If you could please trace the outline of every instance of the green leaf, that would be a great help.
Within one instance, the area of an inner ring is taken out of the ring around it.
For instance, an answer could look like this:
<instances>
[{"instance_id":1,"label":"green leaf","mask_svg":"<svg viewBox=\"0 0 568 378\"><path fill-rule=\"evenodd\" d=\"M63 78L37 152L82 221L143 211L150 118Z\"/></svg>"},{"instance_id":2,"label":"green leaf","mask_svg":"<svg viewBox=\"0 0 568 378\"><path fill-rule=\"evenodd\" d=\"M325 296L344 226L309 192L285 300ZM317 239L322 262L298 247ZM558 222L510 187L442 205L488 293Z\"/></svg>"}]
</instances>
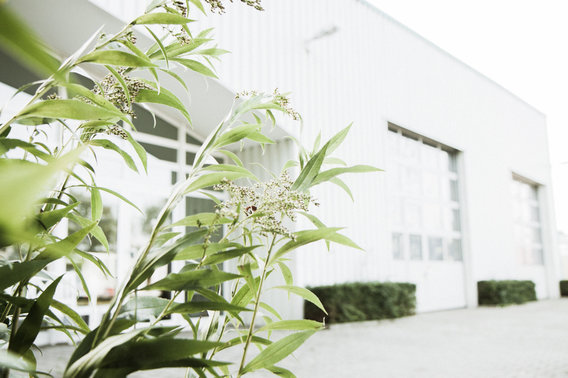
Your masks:
<instances>
[{"instance_id":1,"label":"green leaf","mask_svg":"<svg viewBox=\"0 0 568 378\"><path fill-rule=\"evenodd\" d=\"M252 246L232 249L217 253L207 255L201 264L205 265L216 265L228 260L234 259L243 255L249 253L254 249L260 247L260 245Z\"/></svg>"},{"instance_id":2,"label":"green leaf","mask_svg":"<svg viewBox=\"0 0 568 378\"><path fill-rule=\"evenodd\" d=\"M242 344L246 341L246 337L244 336L239 336L241 337L236 337L227 341L219 350L221 350L229 348L238 345ZM251 338L251 342L255 344L268 345L272 344L272 341L268 339L257 336L252 336Z\"/></svg>"},{"instance_id":3,"label":"green leaf","mask_svg":"<svg viewBox=\"0 0 568 378\"><path fill-rule=\"evenodd\" d=\"M272 307L266 303L264 302L260 302L259 305L262 308L274 315L277 319L282 320L282 318L278 312Z\"/></svg>"},{"instance_id":4,"label":"green leaf","mask_svg":"<svg viewBox=\"0 0 568 378\"><path fill-rule=\"evenodd\" d=\"M25 359L19 354L6 350L0 350L0 368L5 368L30 373L30 376L35 375L35 367L33 363ZM1 13L1 7L0 10Z\"/></svg>"},{"instance_id":5,"label":"green leaf","mask_svg":"<svg viewBox=\"0 0 568 378\"><path fill-rule=\"evenodd\" d=\"M9 350L18 354L22 354L28 350L32 345L40 330L43 319L50 306L54 294L57 286L63 276L60 276L49 285L38 298L32 306L27 316L17 331L12 341L9 346Z\"/></svg>"},{"instance_id":6,"label":"green leaf","mask_svg":"<svg viewBox=\"0 0 568 378\"><path fill-rule=\"evenodd\" d=\"M168 290L172 291L191 290L210 287L226 281L235 279L241 277L240 275L219 271L207 270L196 270L170 274L163 279L143 288L143 290Z\"/></svg>"},{"instance_id":7,"label":"green leaf","mask_svg":"<svg viewBox=\"0 0 568 378\"><path fill-rule=\"evenodd\" d=\"M281 289L300 296L306 300L312 303L322 310L326 314L328 314L318 297L314 293L307 289L302 287L296 286L287 285L285 286L277 286L273 288L277 289Z\"/></svg>"},{"instance_id":8,"label":"green leaf","mask_svg":"<svg viewBox=\"0 0 568 378\"><path fill-rule=\"evenodd\" d=\"M43 229L47 230L57 223L62 219L80 203L76 202L72 204L59 209L48 211L42 212L38 214L36 218L43 228Z\"/></svg>"},{"instance_id":9,"label":"green leaf","mask_svg":"<svg viewBox=\"0 0 568 378\"><path fill-rule=\"evenodd\" d=\"M96 239L105 247L106 251L110 250L109 249L109 245L108 241L104 232L100 226L96 225L90 232L92 236ZM67 216L68 218L82 227L86 227L91 224L91 220L83 217L74 213L72 213Z\"/></svg>"},{"instance_id":10,"label":"green leaf","mask_svg":"<svg viewBox=\"0 0 568 378\"><path fill-rule=\"evenodd\" d=\"M45 196L45 192L55 180L58 173L76 161L83 149L77 149L45 165L10 159L0 159L0 204L0 246L19 240L29 241L34 238L28 235L29 231L26 225L26 218L33 213L37 200Z\"/></svg>"},{"instance_id":11,"label":"green leaf","mask_svg":"<svg viewBox=\"0 0 568 378\"><path fill-rule=\"evenodd\" d=\"M161 86L159 94L157 91L148 89L141 89L138 93L136 97L135 101L139 103L155 103L164 105L169 106L176 109L181 112L191 126L192 122L190 116L182 102L171 92Z\"/></svg>"},{"instance_id":12,"label":"green leaf","mask_svg":"<svg viewBox=\"0 0 568 378\"><path fill-rule=\"evenodd\" d=\"M161 41L156 35L150 28L146 27L146 30L149 32L156 42L157 46L158 45L166 63L166 66L169 70L169 62L166 50Z\"/></svg>"},{"instance_id":13,"label":"green leaf","mask_svg":"<svg viewBox=\"0 0 568 378\"><path fill-rule=\"evenodd\" d=\"M278 266L279 266L286 284L286 285L290 286L293 285L293 277L292 273L288 267L285 263L280 261L279 263L278 261Z\"/></svg>"},{"instance_id":14,"label":"green leaf","mask_svg":"<svg viewBox=\"0 0 568 378\"><path fill-rule=\"evenodd\" d=\"M324 227L313 230L305 230L294 233L295 239L288 242L281 247L274 253L269 262L270 266L284 254L301 246L314 242L321 240L328 240L334 236L338 230L340 230L343 228L331 227L322 228Z\"/></svg>"},{"instance_id":15,"label":"green leaf","mask_svg":"<svg viewBox=\"0 0 568 378\"><path fill-rule=\"evenodd\" d=\"M28 28L24 22L11 11L7 5L3 4L0 7L0 45L6 50L16 57L23 64L42 75L50 75L56 72L60 66L60 62L55 58L55 54L47 48L47 46Z\"/></svg>"},{"instance_id":16,"label":"green leaf","mask_svg":"<svg viewBox=\"0 0 568 378\"><path fill-rule=\"evenodd\" d=\"M134 171L139 172L134 161L130 155L119 147L116 144L109 140L103 139L95 139L90 142L93 146L97 146L113 151L117 152L123 159L128 167Z\"/></svg>"},{"instance_id":17,"label":"green leaf","mask_svg":"<svg viewBox=\"0 0 568 378\"><path fill-rule=\"evenodd\" d=\"M108 120L121 118L120 114L102 107L87 103L82 101L72 99L70 100L47 100L34 103L26 107L17 115L17 119L22 119L32 117L43 117L82 120Z\"/></svg>"},{"instance_id":18,"label":"green leaf","mask_svg":"<svg viewBox=\"0 0 568 378\"><path fill-rule=\"evenodd\" d=\"M193 21L182 16L177 14L167 13L164 12L160 13L151 13L145 14L141 16L134 20L131 24L133 25L137 25L160 24L186 24Z\"/></svg>"},{"instance_id":19,"label":"green leaf","mask_svg":"<svg viewBox=\"0 0 568 378\"><path fill-rule=\"evenodd\" d=\"M193 4L205 15L206 15L205 9L204 8L200 0L188 0Z\"/></svg>"},{"instance_id":20,"label":"green leaf","mask_svg":"<svg viewBox=\"0 0 568 378\"><path fill-rule=\"evenodd\" d=\"M99 344L93 349L86 351L81 350L80 353L86 352L80 357L74 353L70 361L70 365L67 366L63 376L65 378L85 378L90 377L93 370L101 365L110 351L114 348L125 343L134 338L144 331L143 328L126 333L108 337ZM84 338L87 342L95 335L96 329ZM79 346L82 347L84 342Z\"/></svg>"},{"instance_id":21,"label":"green leaf","mask_svg":"<svg viewBox=\"0 0 568 378\"><path fill-rule=\"evenodd\" d=\"M126 368L131 372L139 370L144 370L168 367L206 367L224 365L226 363L202 359L188 358L190 356L206 352L223 344L221 343L207 341L187 339L174 339L167 337L162 337L158 338L137 341L133 341L117 346L110 351L101 362L100 369L113 368ZM101 376L106 378L106 373Z\"/></svg>"},{"instance_id":22,"label":"green leaf","mask_svg":"<svg viewBox=\"0 0 568 378\"><path fill-rule=\"evenodd\" d=\"M195 60L183 58L172 57L171 60L177 62L193 71L209 77L218 78L213 71L203 64Z\"/></svg>"},{"instance_id":23,"label":"green leaf","mask_svg":"<svg viewBox=\"0 0 568 378\"><path fill-rule=\"evenodd\" d=\"M205 245L201 243L193 245L186 247L179 251L175 257L175 260L189 260L198 259L205 256L224 250L236 245L236 243L228 242L222 243L212 243Z\"/></svg>"},{"instance_id":24,"label":"green leaf","mask_svg":"<svg viewBox=\"0 0 568 378\"><path fill-rule=\"evenodd\" d=\"M86 333L91 332L88 326L79 314L65 304L58 301L54 299L51 303L51 307L55 308L67 316L74 321L83 332Z\"/></svg>"},{"instance_id":25,"label":"green leaf","mask_svg":"<svg viewBox=\"0 0 568 378\"><path fill-rule=\"evenodd\" d=\"M127 134L127 140L131 145L134 149L143 165L145 171L147 174L147 154L145 150L132 136L128 131Z\"/></svg>"},{"instance_id":26,"label":"green leaf","mask_svg":"<svg viewBox=\"0 0 568 378\"><path fill-rule=\"evenodd\" d=\"M317 321L309 320L301 319L303 320L284 320L270 323L260 328L255 332L271 331L276 330L318 330L323 328L323 324Z\"/></svg>"},{"instance_id":27,"label":"green leaf","mask_svg":"<svg viewBox=\"0 0 568 378\"><path fill-rule=\"evenodd\" d=\"M21 281L25 281L34 276L46 266L51 261L47 260L32 260L30 261L13 263L0 266L0 290L4 290L9 287Z\"/></svg>"},{"instance_id":28,"label":"green leaf","mask_svg":"<svg viewBox=\"0 0 568 378\"><path fill-rule=\"evenodd\" d=\"M65 238L57 242L46 245L44 251L39 254L35 259L40 260L46 259L52 261L62 257L66 256L72 252L77 246L92 230L97 224L97 221L93 221L87 226L69 235Z\"/></svg>"},{"instance_id":29,"label":"green leaf","mask_svg":"<svg viewBox=\"0 0 568 378\"><path fill-rule=\"evenodd\" d=\"M237 155L230 151L226 150L218 150L217 152L221 153L223 154L229 158L238 166L242 167L244 166L241 160Z\"/></svg>"},{"instance_id":30,"label":"green leaf","mask_svg":"<svg viewBox=\"0 0 568 378\"><path fill-rule=\"evenodd\" d=\"M352 125L352 123L347 126L347 127L343 129L331 138L326 144L328 146L326 150L328 155L334 152L341 144L345 139Z\"/></svg>"},{"instance_id":31,"label":"green leaf","mask_svg":"<svg viewBox=\"0 0 568 378\"><path fill-rule=\"evenodd\" d=\"M350 189L342 180L337 177L333 177L328 181L338 186L344 190L349 196L354 203L354 198L352 193Z\"/></svg>"},{"instance_id":32,"label":"green leaf","mask_svg":"<svg viewBox=\"0 0 568 378\"><path fill-rule=\"evenodd\" d=\"M75 96L81 96L86 98L91 101L95 104L108 110L109 112L117 114L117 116L121 116L121 119L125 120L129 119L124 115L109 101L102 95L96 94L82 85L69 82L63 83L61 84L68 90L68 94L70 97ZM110 66L106 67L112 69ZM99 120L94 122L100 122Z\"/></svg>"},{"instance_id":33,"label":"green leaf","mask_svg":"<svg viewBox=\"0 0 568 378\"><path fill-rule=\"evenodd\" d=\"M125 96L126 96L126 102L131 105L131 98L129 89L127 84L124 79L112 66L108 65L106 65L107 70L112 74L117 81L121 87Z\"/></svg>"},{"instance_id":34,"label":"green leaf","mask_svg":"<svg viewBox=\"0 0 568 378\"><path fill-rule=\"evenodd\" d=\"M290 378L296 378L296 377L291 371L281 367L273 366L271 367L265 368L274 374L281 377Z\"/></svg>"},{"instance_id":35,"label":"green leaf","mask_svg":"<svg viewBox=\"0 0 568 378\"><path fill-rule=\"evenodd\" d=\"M36 145L22 141L18 139L0 138L0 155L2 155L14 148L20 148L41 159L44 161L48 162L53 160L52 156L41 151L37 149Z\"/></svg>"},{"instance_id":36,"label":"green leaf","mask_svg":"<svg viewBox=\"0 0 568 378\"><path fill-rule=\"evenodd\" d=\"M150 320L151 318L155 318L162 313L162 312L168 304L170 300L162 298L149 296L138 296L133 298L121 307L119 314L121 317L125 317L141 321Z\"/></svg>"},{"instance_id":37,"label":"green leaf","mask_svg":"<svg viewBox=\"0 0 568 378\"><path fill-rule=\"evenodd\" d=\"M383 170L367 165L358 165L350 167L343 167L333 168L322 172L317 175L311 184L312 187L326 181L328 181L332 178L338 175L346 173L361 173L382 171Z\"/></svg>"},{"instance_id":38,"label":"green leaf","mask_svg":"<svg viewBox=\"0 0 568 378\"><path fill-rule=\"evenodd\" d=\"M252 311L244 307L236 306L226 302L199 301L193 301L179 304L172 306L167 312L167 314L178 313L185 313L190 314L197 313L208 310L211 311L222 311L233 312L238 313L244 311Z\"/></svg>"},{"instance_id":39,"label":"green leaf","mask_svg":"<svg viewBox=\"0 0 568 378\"><path fill-rule=\"evenodd\" d=\"M91 189L91 219L94 221L98 221L102 218L103 212L103 205L101 196L100 192L97 187L93 185Z\"/></svg>"},{"instance_id":40,"label":"green leaf","mask_svg":"<svg viewBox=\"0 0 568 378\"><path fill-rule=\"evenodd\" d=\"M235 143L240 141L246 138L253 133L257 132L261 128L256 124L247 124L235 127L226 131L219 136L213 145L215 147L221 147Z\"/></svg>"},{"instance_id":41,"label":"green leaf","mask_svg":"<svg viewBox=\"0 0 568 378\"><path fill-rule=\"evenodd\" d=\"M311 336L316 332L314 331L304 331L287 336L271 344L262 351L239 372L241 374L247 373L261 369L271 367L276 363L287 357L299 347Z\"/></svg>"},{"instance_id":42,"label":"green leaf","mask_svg":"<svg viewBox=\"0 0 568 378\"><path fill-rule=\"evenodd\" d=\"M139 286L145 280L150 277L157 268L171 262L176 255L187 246L195 243L203 238L208 231L205 229L201 229L188 234L177 240L174 244L152 252L141 261L137 263L126 286L127 291L133 290Z\"/></svg>"},{"instance_id":43,"label":"green leaf","mask_svg":"<svg viewBox=\"0 0 568 378\"><path fill-rule=\"evenodd\" d=\"M189 227L200 227L204 225L206 226L215 224L228 223L232 222L226 218L220 218L218 214L209 212L207 213L200 213L191 215L184 218L176 222L171 224L164 227L164 229L176 227L180 226Z\"/></svg>"},{"instance_id":44,"label":"green leaf","mask_svg":"<svg viewBox=\"0 0 568 378\"><path fill-rule=\"evenodd\" d=\"M68 258L68 259L71 264L81 283L82 287L86 294L89 302L91 303L92 299L90 291L88 287L88 285L82 273L82 270L72 258ZM87 255L89 254L84 253Z\"/></svg>"},{"instance_id":45,"label":"green leaf","mask_svg":"<svg viewBox=\"0 0 568 378\"><path fill-rule=\"evenodd\" d=\"M333 242L339 244L351 247L357 249L364 250L360 247L349 238L347 236L336 233L328 236L325 240L328 250L330 249L329 242ZM315 215L304 212L298 212L303 215L307 218L317 227L321 229L327 228Z\"/></svg>"},{"instance_id":46,"label":"green leaf","mask_svg":"<svg viewBox=\"0 0 568 378\"><path fill-rule=\"evenodd\" d=\"M321 167L326 155L328 144L327 144L311 158L306 165L301 171L299 177L295 181L291 188L292 190L305 191L311 186L313 181L320 171Z\"/></svg>"},{"instance_id":47,"label":"green leaf","mask_svg":"<svg viewBox=\"0 0 568 378\"><path fill-rule=\"evenodd\" d=\"M186 194L193 192L197 190L221 183L222 179L233 180L245 177L255 178L251 172L247 173L244 171L234 171L228 172L224 172L208 173L200 176L192 181L183 193Z\"/></svg>"},{"instance_id":48,"label":"green leaf","mask_svg":"<svg viewBox=\"0 0 568 378\"><path fill-rule=\"evenodd\" d=\"M157 66L148 59L144 59L139 56L122 51L114 50L96 50L84 56L80 61L83 63L94 63L108 65L127 67L155 67Z\"/></svg>"}]
</instances>

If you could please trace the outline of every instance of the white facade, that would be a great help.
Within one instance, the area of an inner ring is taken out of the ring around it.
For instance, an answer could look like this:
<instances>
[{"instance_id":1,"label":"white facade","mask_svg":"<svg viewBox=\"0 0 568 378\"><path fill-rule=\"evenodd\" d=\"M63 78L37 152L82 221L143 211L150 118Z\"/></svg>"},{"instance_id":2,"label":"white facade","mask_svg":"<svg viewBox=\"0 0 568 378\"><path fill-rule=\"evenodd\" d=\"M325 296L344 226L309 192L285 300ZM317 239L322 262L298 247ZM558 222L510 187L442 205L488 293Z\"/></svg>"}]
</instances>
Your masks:
<instances>
[{"instance_id":1,"label":"white facade","mask_svg":"<svg viewBox=\"0 0 568 378\"><path fill-rule=\"evenodd\" d=\"M236 3L227 7L227 14L210 16L202 22L214 27L219 47L232 51L217 65L220 82L200 78L189 85L210 83L196 92L218 100L222 108L232 93L247 89L292 91L292 104L304 119L303 132L294 121L281 120L279 133L299 136L309 146L319 131L327 139L353 121L353 126L346 142L336 153L349 164L368 164L383 168L385 172L345 177L355 197L354 203L338 187L318 188L314 193L321 204L317 215L328 225L348 227L344 232L366 250L362 252L335 245L327 252L324 245L309 246L296 253L293 263L296 284L309 286L358 281L399 281L416 283L418 312L472 306L477 304L476 281L490 279L527 279L535 282L538 298L558 297L557 253L545 116L509 92L363 1L351 0L266 1L262 13ZM516 234L515 200L512 192L513 176L533 186L537 194L542 263L524 263L519 255ZM264 154L251 149L242 153L244 161L260 161L276 172L295 150L286 140L282 139ZM198 126L194 137L203 137L223 110L192 103ZM97 1L101 5L124 19L140 12L139 2ZM284 296L276 300L289 316L301 316L301 304L286 305ZM411 231L407 230L404 221L398 225L392 209L394 198L402 203L398 208L398 215L413 222ZM390 126L402 138L410 135L416 145L404 139L389 147ZM393 233L402 233L402 259L394 253ZM74 0L72 5L88 9L93 7L85 0ZM405 178L400 166L420 167ZM416 246L420 244L422 259L411 258L411 242L416 256ZM94 31L85 26L75 25L85 38ZM456 163L455 173L445 167L449 155ZM452 240L460 240L459 254L449 248ZM418 151L415 157L405 157L408 145ZM112 26L116 21L101 13L98 17L107 17ZM53 33L47 42L55 42L58 37ZM58 4L69 5L71 1L57 0Z\"/></svg>"}]
</instances>

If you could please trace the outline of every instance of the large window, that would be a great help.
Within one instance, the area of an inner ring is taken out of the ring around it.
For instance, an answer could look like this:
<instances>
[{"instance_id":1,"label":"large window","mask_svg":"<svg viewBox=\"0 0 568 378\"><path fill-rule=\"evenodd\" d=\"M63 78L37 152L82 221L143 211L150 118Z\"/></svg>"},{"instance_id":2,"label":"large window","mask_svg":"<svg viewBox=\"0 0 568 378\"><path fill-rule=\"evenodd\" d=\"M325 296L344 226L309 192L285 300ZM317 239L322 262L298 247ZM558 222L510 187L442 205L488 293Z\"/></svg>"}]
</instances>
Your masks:
<instances>
[{"instance_id":1,"label":"large window","mask_svg":"<svg viewBox=\"0 0 568 378\"><path fill-rule=\"evenodd\" d=\"M389 125L388 140L388 153L387 172L390 222L392 234L391 249L392 258L396 260L419 260L442 261L447 260L462 261L462 233L459 186L456 159L457 151L434 141L406 131L393 125Z\"/></svg>"},{"instance_id":2,"label":"large window","mask_svg":"<svg viewBox=\"0 0 568 378\"><path fill-rule=\"evenodd\" d=\"M539 204L538 199L538 186L523 178L517 175L513 175L511 186L513 204L514 224L514 233L515 245L519 261L523 264L543 264L543 251Z\"/></svg>"}]
</instances>

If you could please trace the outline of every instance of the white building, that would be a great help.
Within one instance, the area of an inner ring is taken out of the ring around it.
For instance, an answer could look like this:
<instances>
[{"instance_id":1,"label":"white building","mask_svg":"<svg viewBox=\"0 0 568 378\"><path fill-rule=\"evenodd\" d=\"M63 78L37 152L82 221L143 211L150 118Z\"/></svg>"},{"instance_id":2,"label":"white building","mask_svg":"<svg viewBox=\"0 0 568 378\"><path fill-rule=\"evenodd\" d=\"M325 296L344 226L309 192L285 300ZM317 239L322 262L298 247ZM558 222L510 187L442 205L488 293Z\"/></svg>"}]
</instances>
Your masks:
<instances>
[{"instance_id":1,"label":"white building","mask_svg":"<svg viewBox=\"0 0 568 378\"><path fill-rule=\"evenodd\" d=\"M160 180L141 177L118 170L101 179L120 191L135 194L143 204L149 193L166 196L172 183L186 171L196 145L223 115L235 93L246 89L291 91L294 108L304 116L303 132L294 121L281 121L274 135L279 140L264 153L249 149L240 153L245 162L260 161L275 171L294 155L294 146L284 135L294 135L310 146L320 129L326 139L353 121L354 125L345 145L336 153L350 164L372 164L386 172L345 177L355 197L354 203L339 187L317 189L315 193L322 205L317 214L327 224L347 227L345 233L367 251L362 252L335 245L329 253L323 244L310 246L296 253L292 263L297 285L311 286L358 281L399 281L417 283L417 308L418 312L477 306L476 282L489 279L519 279L535 281L538 298L557 298L559 271L545 116L530 105L365 2L357 0L264 1L265 13L237 4L228 7L227 14L210 16L202 22L215 27L218 46L231 51L217 67L220 80L204 79L191 72L183 72L192 93L190 109L196 128L188 134L181 117L161 108L155 110L167 124L158 136L150 126L137 134L153 156L149 175L164 175ZM110 29L120 24L115 17L129 19L143 9L137 1L83 0L53 0L49 2L18 0L12 5L24 19L37 21L32 25L62 56L71 53L103 23ZM115 266L119 274L127 264L130 251L134 250L141 231L126 204L115 205L117 234ZM301 302L285 305L286 296L275 300L288 316L301 317ZM187 213L209 204L204 200L188 200ZM87 17L66 17L70 14L81 14ZM114 15L107 14L95 2Z\"/></svg>"}]
</instances>

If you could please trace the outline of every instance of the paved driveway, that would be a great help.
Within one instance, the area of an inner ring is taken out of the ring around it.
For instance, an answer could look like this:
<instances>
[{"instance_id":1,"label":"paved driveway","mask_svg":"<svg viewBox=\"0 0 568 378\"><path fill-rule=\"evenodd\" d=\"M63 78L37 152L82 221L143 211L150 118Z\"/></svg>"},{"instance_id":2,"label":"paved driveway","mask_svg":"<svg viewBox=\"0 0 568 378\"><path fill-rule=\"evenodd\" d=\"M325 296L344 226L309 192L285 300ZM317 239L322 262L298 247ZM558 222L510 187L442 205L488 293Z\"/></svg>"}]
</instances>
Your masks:
<instances>
[{"instance_id":1,"label":"paved driveway","mask_svg":"<svg viewBox=\"0 0 568 378\"><path fill-rule=\"evenodd\" d=\"M374 377L536 377L568 377L568 299L535 302L523 305L500 308L482 308L429 313L391 321L369 322L334 325L330 329L317 333L292 356L279 364L292 370L299 378ZM71 350L68 346L44 348L44 356L39 358L39 368L50 369L57 376ZM183 377L183 371L162 370L153 372L137 373L135 377ZM236 360L239 356L228 354L222 358ZM254 374L255 377L270 376L265 374Z\"/></svg>"}]
</instances>

